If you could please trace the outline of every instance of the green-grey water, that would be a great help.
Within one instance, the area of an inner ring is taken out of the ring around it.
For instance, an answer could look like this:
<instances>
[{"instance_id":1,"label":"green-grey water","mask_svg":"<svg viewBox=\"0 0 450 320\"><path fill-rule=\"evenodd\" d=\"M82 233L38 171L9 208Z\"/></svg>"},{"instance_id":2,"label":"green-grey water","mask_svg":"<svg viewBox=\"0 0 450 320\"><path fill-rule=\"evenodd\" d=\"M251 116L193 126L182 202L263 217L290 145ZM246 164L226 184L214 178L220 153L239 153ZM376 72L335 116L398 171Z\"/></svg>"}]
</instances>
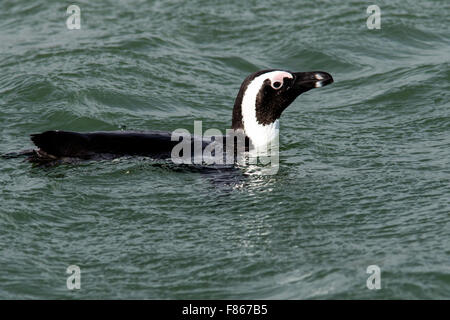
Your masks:
<instances>
[{"instance_id":1,"label":"green-grey water","mask_svg":"<svg viewBox=\"0 0 450 320\"><path fill-rule=\"evenodd\" d=\"M280 172L272 176L233 174L229 176L175 168L143 159L124 159L45 168L33 167L22 159L0 159L0 299L48 298L241 299L437 299L450 297L450 121L449 86L450 74L449 1L278 1L76 1L81 10L81 30L66 29L66 9L72 2L9 0L0 3L0 154L33 147L28 134L53 129L84 131L132 129L173 130L179 128L193 129L194 120L203 120L203 128L229 129L233 102L243 78L254 71L267 68L280 68L295 71L322 70L332 74L336 83L301 95L281 116ZM381 30L368 30L366 8L373 3L381 8ZM81 290L68 290L66 268L73 264L81 267ZM366 285L368 265L378 265L381 270L381 290L369 290Z\"/></svg>"}]
</instances>

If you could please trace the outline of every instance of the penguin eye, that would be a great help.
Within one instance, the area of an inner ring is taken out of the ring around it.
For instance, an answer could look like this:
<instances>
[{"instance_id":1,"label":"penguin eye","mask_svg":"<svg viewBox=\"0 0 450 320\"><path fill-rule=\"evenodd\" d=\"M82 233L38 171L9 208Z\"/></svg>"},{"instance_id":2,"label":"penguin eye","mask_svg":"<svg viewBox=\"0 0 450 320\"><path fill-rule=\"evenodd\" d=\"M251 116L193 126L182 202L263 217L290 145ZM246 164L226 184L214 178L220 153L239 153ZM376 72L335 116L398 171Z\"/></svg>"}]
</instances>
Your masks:
<instances>
[{"instance_id":1,"label":"penguin eye","mask_svg":"<svg viewBox=\"0 0 450 320\"><path fill-rule=\"evenodd\" d=\"M278 89L281 88L282 84L281 82L277 81L275 81L272 85L272 86L274 89Z\"/></svg>"}]
</instances>

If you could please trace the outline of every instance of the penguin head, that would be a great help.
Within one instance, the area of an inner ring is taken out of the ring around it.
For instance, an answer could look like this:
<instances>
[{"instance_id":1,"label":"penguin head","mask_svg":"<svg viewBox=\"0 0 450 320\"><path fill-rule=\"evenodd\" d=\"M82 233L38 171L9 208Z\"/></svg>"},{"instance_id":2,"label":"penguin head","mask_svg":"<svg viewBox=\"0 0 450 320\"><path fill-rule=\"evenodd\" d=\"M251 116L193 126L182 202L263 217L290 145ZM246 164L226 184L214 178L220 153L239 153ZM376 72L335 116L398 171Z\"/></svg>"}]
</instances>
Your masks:
<instances>
[{"instance_id":1,"label":"penguin head","mask_svg":"<svg viewBox=\"0 0 450 320\"><path fill-rule=\"evenodd\" d=\"M314 88L322 87L332 83L333 79L330 74L322 71L300 72L293 72L282 70L271 69L256 72L248 76L243 82L236 98L233 111L232 128L235 130L242 129L250 139L254 145L261 145L270 142L278 133L279 124L278 120L285 109L301 94Z\"/></svg>"}]
</instances>

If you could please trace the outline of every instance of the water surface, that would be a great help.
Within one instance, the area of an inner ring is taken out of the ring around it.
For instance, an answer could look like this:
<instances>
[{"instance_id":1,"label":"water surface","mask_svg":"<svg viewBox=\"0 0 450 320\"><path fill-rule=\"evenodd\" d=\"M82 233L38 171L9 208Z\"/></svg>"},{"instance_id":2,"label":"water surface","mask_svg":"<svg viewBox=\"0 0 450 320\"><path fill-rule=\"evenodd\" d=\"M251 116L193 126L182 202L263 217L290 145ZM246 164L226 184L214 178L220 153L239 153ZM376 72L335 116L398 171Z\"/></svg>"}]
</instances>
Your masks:
<instances>
[{"instance_id":1,"label":"water surface","mask_svg":"<svg viewBox=\"0 0 450 320\"><path fill-rule=\"evenodd\" d=\"M282 114L280 172L273 176L208 173L178 169L143 159L98 162L41 169L17 159L0 160L0 299L77 298L224 299L387 299L448 298L450 294L450 106L449 102L450 54L449 1L377 1L381 9L381 30L367 30L365 1L187 1L76 1L81 10L81 30L68 30L65 25L67 4L57 1L19 1L0 3L0 153L33 147L27 135L51 129L84 131L130 129L193 130L194 120L203 120L203 128L229 129L233 102L242 80L250 73L263 68L281 68L294 71L322 70L333 74L335 84L303 94ZM66 286L66 268L73 263L82 268L81 290L69 291ZM377 264L381 269L382 290L367 290L366 267Z\"/></svg>"}]
</instances>

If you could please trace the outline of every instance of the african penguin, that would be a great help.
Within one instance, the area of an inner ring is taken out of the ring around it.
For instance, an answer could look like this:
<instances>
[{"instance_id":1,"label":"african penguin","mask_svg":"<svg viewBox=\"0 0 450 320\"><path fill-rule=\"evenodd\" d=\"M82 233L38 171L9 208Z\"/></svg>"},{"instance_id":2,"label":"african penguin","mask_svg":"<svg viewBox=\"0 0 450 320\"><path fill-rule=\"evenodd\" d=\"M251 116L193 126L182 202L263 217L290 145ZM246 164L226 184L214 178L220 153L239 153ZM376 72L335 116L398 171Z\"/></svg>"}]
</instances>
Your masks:
<instances>
[{"instance_id":1,"label":"african penguin","mask_svg":"<svg viewBox=\"0 0 450 320\"><path fill-rule=\"evenodd\" d=\"M246 150L261 147L270 143L279 136L279 119L283 111L301 94L311 89L325 86L332 83L333 79L331 75L323 71L297 72L271 69L256 72L250 75L243 81L235 101L232 116L232 130L245 134ZM99 132L86 132L82 133L56 130L31 135L31 139L39 149L16 153L15 155L29 155L28 160L34 163L43 164L54 164L84 160L110 159L125 156L144 156L157 159L170 159L172 149L179 143L171 139L171 132L157 131L121 131ZM200 139L203 150L212 140L194 136L193 141ZM225 145L225 135L222 140L214 140Z\"/></svg>"}]
</instances>

